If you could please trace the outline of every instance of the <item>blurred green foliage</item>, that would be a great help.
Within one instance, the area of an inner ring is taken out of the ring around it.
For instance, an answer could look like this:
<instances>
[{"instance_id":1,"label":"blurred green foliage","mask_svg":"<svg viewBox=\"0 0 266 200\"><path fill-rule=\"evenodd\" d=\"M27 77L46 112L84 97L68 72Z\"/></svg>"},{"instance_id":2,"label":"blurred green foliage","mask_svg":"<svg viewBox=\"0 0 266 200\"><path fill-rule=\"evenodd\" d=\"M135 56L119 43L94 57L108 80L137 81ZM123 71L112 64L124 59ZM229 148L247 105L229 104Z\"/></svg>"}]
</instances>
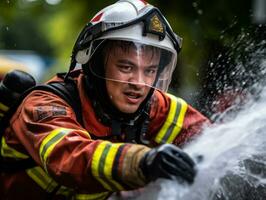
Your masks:
<instances>
[{"instance_id":1,"label":"blurred green foliage","mask_svg":"<svg viewBox=\"0 0 266 200\"><path fill-rule=\"evenodd\" d=\"M253 12L253 0L219 0L215 1L203 0L149 0L148 2L160 8L162 12L167 18L175 32L184 39L182 52L179 57L178 68L173 77L172 87L175 92L179 92L188 95L196 89L201 82L202 74L209 60L214 57L219 55L219 51L229 45L240 34L242 29L251 25ZM51 56L56 58L56 63L53 72L58 71L67 70L69 64L72 47L78 34L82 28L99 10L116 1L98 0L62 0L53 5L46 3L52 1L38 0L0 0L0 49L29 49L46 56Z\"/></svg>"}]
</instances>

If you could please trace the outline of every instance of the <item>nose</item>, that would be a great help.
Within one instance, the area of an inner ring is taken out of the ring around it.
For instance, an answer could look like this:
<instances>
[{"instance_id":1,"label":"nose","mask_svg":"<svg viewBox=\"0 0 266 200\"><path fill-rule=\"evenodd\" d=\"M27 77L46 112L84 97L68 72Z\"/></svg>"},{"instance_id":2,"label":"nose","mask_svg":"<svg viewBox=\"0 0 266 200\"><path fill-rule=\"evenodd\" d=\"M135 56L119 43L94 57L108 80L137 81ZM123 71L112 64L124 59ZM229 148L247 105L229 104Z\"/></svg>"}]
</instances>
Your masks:
<instances>
[{"instance_id":1,"label":"nose","mask_svg":"<svg viewBox=\"0 0 266 200\"><path fill-rule=\"evenodd\" d=\"M137 87L142 87L146 85L145 78L144 74L140 72L134 72L136 73L132 73L129 79L129 84L131 85L135 85Z\"/></svg>"},{"instance_id":2,"label":"nose","mask_svg":"<svg viewBox=\"0 0 266 200\"><path fill-rule=\"evenodd\" d=\"M145 84L141 84L133 82L129 82L128 84L131 89L138 90L138 91L143 90L143 89L145 86Z\"/></svg>"}]
</instances>

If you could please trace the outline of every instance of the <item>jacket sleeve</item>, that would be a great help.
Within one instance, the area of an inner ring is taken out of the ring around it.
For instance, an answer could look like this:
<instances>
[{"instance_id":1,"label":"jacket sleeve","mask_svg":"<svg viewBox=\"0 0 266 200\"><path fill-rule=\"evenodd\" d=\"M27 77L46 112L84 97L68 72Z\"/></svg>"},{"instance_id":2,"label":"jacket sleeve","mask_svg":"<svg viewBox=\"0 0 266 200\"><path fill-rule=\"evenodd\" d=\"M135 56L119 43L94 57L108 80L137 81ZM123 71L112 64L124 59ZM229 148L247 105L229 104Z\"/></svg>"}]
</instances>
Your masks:
<instances>
[{"instance_id":1,"label":"jacket sleeve","mask_svg":"<svg viewBox=\"0 0 266 200\"><path fill-rule=\"evenodd\" d=\"M194 108L192 106L188 105L185 115L181 131L175 139L173 143L177 145L182 145L188 142L201 133L203 129L210 125L211 124L209 119L202 114Z\"/></svg>"},{"instance_id":2,"label":"jacket sleeve","mask_svg":"<svg viewBox=\"0 0 266 200\"><path fill-rule=\"evenodd\" d=\"M182 145L192 138L194 136L200 133L204 127L210 124L209 118L207 118L198 111L188 104L182 99L170 94L165 94L157 91L154 105L152 108L152 120L150 128L153 140L156 144L168 143L172 143L178 145Z\"/></svg>"},{"instance_id":3,"label":"jacket sleeve","mask_svg":"<svg viewBox=\"0 0 266 200\"><path fill-rule=\"evenodd\" d=\"M33 91L25 100L11 120L11 125L12 133L9 137L9 145L13 145L16 149L28 154L54 179L59 183L68 187L81 189L81 190L97 192L106 191L119 191L131 188L135 188L145 185L145 180L142 173L138 167L139 159L150 149L144 146L122 143L113 143L101 140L92 140L89 133L80 126L76 119L73 111L66 102L55 95L45 91Z\"/></svg>"}]
</instances>

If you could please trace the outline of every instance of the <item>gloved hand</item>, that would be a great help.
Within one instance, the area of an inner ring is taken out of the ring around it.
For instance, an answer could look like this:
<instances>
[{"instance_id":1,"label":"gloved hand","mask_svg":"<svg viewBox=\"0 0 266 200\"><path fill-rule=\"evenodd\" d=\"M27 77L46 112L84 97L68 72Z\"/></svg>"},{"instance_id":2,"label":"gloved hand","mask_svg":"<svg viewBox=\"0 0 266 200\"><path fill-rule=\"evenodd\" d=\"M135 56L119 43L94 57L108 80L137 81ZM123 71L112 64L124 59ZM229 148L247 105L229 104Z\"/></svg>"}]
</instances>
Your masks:
<instances>
[{"instance_id":1,"label":"gloved hand","mask_svg":"<svg viewBox=\"0 0 266 200\"><path fill-rule=\"evenodd\" d=\"M188 154L187 154L179 148L174 145L170 144L164 144L147 152L141 160L140 163L140 167L144 175L148 181L153 181L157 179L157 178L176 179L182 182L185 181L189 183L193 183L196 174L195 165L194 161L190 158Z\"/></svg>"}]
</instances>

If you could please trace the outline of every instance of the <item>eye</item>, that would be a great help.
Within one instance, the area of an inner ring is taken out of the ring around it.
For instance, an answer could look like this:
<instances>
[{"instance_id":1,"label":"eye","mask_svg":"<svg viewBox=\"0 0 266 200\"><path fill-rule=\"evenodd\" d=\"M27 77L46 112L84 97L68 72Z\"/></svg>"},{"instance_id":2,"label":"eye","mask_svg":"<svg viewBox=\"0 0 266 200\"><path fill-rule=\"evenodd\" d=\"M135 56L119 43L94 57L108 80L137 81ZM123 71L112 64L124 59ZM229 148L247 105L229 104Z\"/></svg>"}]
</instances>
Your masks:
<instances>
[{"instance_id":1,"label":"eye","mask_svg":"<svg viewBox=\"0 0 266 200\"><path fill-rule=\"evenodd\" d=\"M157 67L151 67L147 69L146 69L144 73L145 73L146 76L154 76L157 72Z\"/></svg>"},{"instance_id":2,"label":"eye","mask_svg":"<svg viewBox=\"0 0 266 200\"><path fill-rule=\"evenodd\" d=\"M128 73L132 71L133 67L129 65L117 65L117 66L121 72Z\"/></svg>"}]
</instances>

